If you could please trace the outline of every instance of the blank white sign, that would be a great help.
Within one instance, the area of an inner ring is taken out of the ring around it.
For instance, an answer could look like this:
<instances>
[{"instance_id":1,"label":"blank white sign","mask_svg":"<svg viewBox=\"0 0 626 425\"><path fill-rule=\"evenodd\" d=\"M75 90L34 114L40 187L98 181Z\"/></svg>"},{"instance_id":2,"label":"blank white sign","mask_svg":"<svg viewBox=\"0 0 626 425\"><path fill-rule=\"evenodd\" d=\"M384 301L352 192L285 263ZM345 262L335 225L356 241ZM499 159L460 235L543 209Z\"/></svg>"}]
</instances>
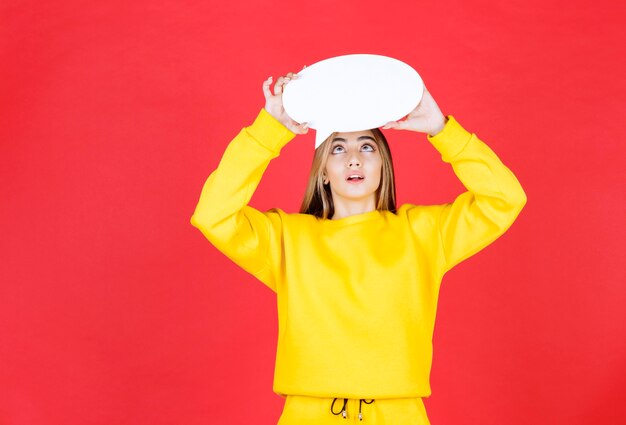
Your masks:
<instances>
[{"instance_id":1,"label":"blank white sign","mask_svg":"<svg viewBox=\"0 0 626 425\"><path fill-rule=\"evenodd\" d=\"M413 110L420 102L423 92L423 83L421 77L412 67L401 61L385 56L365 54L355 54L335 57L318 62L298 72L299 78L293 80L285 86L283 94L283 105L288 115L298 123L308 122L310 128L316 130L315 149L333 132L345 132L358 131L381 127L388 122L400 119Z\"/></svg>"}]
</instances>

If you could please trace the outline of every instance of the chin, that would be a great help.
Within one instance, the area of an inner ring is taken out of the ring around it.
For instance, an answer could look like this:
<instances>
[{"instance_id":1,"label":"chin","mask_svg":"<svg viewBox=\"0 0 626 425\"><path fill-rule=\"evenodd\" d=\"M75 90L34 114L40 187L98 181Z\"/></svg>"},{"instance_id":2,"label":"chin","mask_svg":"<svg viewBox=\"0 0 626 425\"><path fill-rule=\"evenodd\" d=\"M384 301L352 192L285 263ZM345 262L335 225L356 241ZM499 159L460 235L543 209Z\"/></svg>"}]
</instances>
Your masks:
<instances>
[{"instance_id":1,"label":"chin","mask_svg":"<svg viewBox=\"0 0 626 425\"><path fill-rule=\"evenodd\" d=\"M338 193L339 196L346 199L358 201L362 200L371 196L375 198L376 189L372 190L347 190L341 193Z\"/></svg>"}]
</instances>

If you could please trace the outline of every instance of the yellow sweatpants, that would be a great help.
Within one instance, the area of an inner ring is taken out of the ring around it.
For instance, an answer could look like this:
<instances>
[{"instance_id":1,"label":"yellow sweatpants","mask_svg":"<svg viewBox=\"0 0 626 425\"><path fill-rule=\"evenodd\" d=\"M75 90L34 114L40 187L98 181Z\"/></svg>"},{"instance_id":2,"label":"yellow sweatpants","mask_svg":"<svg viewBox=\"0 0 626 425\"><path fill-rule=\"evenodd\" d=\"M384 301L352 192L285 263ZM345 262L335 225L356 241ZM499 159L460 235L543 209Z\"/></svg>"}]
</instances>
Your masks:
<instances>
[{"instance_id":1,"label":"yellow sweatpants","mask_svg":"<svg viewBox=\"0 0 626 425\"><path fill-rule=\"evenodd\" d=\"M372 403L371 399L364 399L322 398L294 395L287 395L282 414L277 425L339 425L346 424L395 425L430 425L422 398L375 399ZM361 414L361 420L359 420L359 410ZM345 416L341 413L345 411Z\"/></svg>"}]
</instances>

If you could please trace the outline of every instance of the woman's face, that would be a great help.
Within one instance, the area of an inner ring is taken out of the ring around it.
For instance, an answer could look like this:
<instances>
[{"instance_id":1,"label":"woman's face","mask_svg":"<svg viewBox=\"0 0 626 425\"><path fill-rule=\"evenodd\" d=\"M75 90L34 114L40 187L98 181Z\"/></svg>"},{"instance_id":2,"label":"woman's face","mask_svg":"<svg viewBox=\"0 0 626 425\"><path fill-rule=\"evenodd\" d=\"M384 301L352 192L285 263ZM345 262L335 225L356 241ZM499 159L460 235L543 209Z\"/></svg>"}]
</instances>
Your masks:
<instances>
[{"instance_id":1,"label":"woman's face","mask_svg":"<svg viewBox=\"0 0 626 425\"><path fill-rule=\"evenodd\" d=\"M366 131L337 133L331 141L331 148L325 166L325 182L329 182L334 201L338 196L348 201L365 201L371 197L375 199L375 193L380 184L382 168L382 158L377 144L371 131Z\"/></svg>"}]
</instances>

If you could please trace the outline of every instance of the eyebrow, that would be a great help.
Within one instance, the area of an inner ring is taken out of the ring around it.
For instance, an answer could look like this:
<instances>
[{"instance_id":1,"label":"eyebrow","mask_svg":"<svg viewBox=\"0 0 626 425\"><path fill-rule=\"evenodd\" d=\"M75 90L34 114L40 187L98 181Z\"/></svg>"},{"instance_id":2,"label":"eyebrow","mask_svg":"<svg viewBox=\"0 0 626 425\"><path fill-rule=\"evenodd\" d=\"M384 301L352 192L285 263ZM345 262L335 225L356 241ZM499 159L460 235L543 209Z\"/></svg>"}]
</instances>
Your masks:
<instances>
[{"instance_id":1,"label":"eyebrow","mask_svg":"<svg viewBox=\"0 0 626 425\"><path fill-rule=\"evenodd\" d=\"M365 136L359 136L357 139L357 141L368 140L375 141L373 142L377 143L375 139L373 137L364 135ZM347 142L347 139L337 137L333 139L332 142Z\"/></svg>"}]
</instances>

